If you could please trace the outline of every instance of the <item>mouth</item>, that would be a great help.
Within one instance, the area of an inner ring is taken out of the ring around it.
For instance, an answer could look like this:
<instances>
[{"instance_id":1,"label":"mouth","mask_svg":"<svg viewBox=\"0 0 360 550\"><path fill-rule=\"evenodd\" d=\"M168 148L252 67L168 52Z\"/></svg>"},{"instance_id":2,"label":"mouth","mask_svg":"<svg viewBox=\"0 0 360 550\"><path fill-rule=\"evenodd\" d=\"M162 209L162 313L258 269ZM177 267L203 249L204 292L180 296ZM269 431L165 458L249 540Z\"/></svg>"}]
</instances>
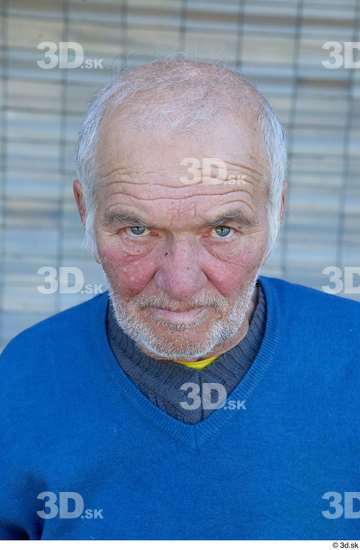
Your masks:
<instances>
[{"instance_id":1,"label":"mouth","mask_svg":"<svg viewBox=\"0 0 360 550\"><path fill-rule=\"evenodd\" d=\"M206 312L206 307L198 307L183 311L174 311L160 308L152 307L151 309L154 316L157 319L175 323L191 323L198 319L202 315Z\"/></svg>"}]
</instances>

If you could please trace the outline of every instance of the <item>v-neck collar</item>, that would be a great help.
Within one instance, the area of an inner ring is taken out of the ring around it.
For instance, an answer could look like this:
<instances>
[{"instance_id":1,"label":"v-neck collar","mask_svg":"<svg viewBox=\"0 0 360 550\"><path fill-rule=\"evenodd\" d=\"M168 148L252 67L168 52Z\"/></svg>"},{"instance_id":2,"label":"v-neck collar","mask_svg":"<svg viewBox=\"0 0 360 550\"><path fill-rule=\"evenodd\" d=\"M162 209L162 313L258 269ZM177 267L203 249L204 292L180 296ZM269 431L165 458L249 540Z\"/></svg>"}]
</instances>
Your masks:
<instances>
[{"instance_id":1,"label":"v-neck collar","mask_svg":"<svg viewBox=\"0 0 360 550\"><path fill-rule=\"evenodd\" d=\"M196 424L186 424L168 414L154 404L139 390L134 382L130 379L119 365L117 360L111 349L106 332L106 320L109 295L107 291L99 297L98 306L92 318L92 334L96 336L95 341L98 353L102 358L103 364L114 382L126 395L128 399L141 415L153 424L154 428L163 430L179 441L188 446L189 450L198 451L209 439L215 432L236 415L242 415L241 411L232 408L227 409L223 407L213 411L207 418ZM228 396L228 400L240 401L246 401L262 378L274 355L275 350L279 343L279 306L275 290L270 278L261 275L259 279L265 295L267 315L264 336L257 354L251 366L235 388Z\"/></svg>"},{"instance_id":2,"label":"v-neck collar","mask_svg":"<svg viewBox=\"0 0 360 550\"><path fill-rule=\"evenodd\" d=\"M157 406L176 419L189 424L195 424L204 420L213 413L214 409L209 410L203 407L200 399L204 389L203 384L218 384L224 387L226 395L230 395L253 362L259 349L264 334L266 315L266 303L261 283L256 281L256 303L249 322L249 327L246 335L237 345L220 355L217 360L206 368L199 371L173 361L165 360L160 361L150 357L140 350L136 343L119 327L113 308L109 301L108 305L106 330L110 346L120 366L141 392ZM186 410L182 404L185 400L190 407ZM192 392L198 388L198 398Z\"/></svg>"}]
</instances>

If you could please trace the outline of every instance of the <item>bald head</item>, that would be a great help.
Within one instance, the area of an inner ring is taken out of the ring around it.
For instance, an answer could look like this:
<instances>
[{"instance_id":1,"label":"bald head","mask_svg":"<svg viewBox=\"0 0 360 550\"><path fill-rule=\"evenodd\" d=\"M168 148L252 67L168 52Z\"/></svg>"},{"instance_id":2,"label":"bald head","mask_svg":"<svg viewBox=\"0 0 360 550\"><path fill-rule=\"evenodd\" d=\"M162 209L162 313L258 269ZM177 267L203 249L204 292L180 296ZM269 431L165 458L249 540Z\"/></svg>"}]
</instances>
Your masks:
<instances>
[{"instance_id":1,"label":"bald head","mask_svg":"<svg viewBox=\"0 0 360 550\"><path fill-rule=\"evenodd\" d=\"M243 110L253 113L255 124L264 109L264 99L257 91L254 86L241 76L221 66L203 62L196 62L183 59L170 60L158 61L124 72L121 78L121 90L115 86L114 93L107 106L106 115L110 117L115 109L123 114L130 123L134 120L143 127L151 127L163 123L176 130L187 130L200 123L205 124L215 117L222 114L231 113L235 120L240 117Z\"/></svg>"}]
</instances>

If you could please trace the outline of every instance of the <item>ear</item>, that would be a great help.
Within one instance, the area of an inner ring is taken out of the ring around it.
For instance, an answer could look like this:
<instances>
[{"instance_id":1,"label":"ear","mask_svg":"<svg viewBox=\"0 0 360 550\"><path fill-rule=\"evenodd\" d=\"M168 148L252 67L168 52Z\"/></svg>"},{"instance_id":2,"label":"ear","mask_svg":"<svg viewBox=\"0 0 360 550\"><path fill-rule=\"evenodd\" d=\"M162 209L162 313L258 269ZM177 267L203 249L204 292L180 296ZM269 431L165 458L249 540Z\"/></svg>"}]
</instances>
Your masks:
<instances>
[{"instance_id":1,"label":"ear","mask_svg":"<svg viewBox=\"0 0 360 550\"><path fill-rule=\"evenodd\" d=\"M74 196L80 216L82 224L85 226L87 213L85 203L85 199L80 180L73 180L73 192ZM95 261L100 264L100 260L96 251L94 251Z\"/></svg>"},{"instance_id":2,"label":"ear","mask_svg":"<svg viewBox=\"0 0 360 550\"><path fill-rule=\"evenodd\" d=\"M281 196L281 204L279 218L280 223L281 225L284 221L287 201L288 181L284 181L283 186L283 188Z\"/></svg>"},{"instance_id":3,"label":"ear","mask_svg":"<svg viewBox=\"0 0 360 550\"><path fill-rule=\"evenodd\" d=\"M80 181L76 179L73 183L73 192L74 196L80 216L82 224L85 225L86 217L86 213L85 200Z\"/></svg>"}]
</instances>

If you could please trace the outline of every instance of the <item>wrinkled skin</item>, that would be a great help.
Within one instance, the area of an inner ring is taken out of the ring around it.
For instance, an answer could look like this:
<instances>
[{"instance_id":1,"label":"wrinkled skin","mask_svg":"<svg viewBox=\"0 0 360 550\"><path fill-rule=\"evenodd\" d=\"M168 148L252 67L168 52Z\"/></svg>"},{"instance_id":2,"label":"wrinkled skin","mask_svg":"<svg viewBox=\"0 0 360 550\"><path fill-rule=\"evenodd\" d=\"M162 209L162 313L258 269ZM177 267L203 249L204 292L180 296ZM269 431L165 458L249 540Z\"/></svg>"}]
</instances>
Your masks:
<instances>
[{"instance_id":1,"label":"wrinkled skin","mask_svg":"<svg viewBox=\"0 0 360 550\"><path fill-rule=\"evenodd\" d=\"M130 124L124 115L115 111L103 120L96 158L97 172L95 231L98 255L111 289L118 321L144 352L159 359L195 359L222 353L233 347L247 334L249 318L254 308L254 287L259 270L265 258L268 238L268 228L266 206L268 199L268 167L263 155L260 138L251 114L244 112L240 122L229 113L187 132L175 132L164 124L154 129L148 128L140 130L137 124ZM201 159L216 158L226 163L227 174L193 181L192 161L183 161L189 158ZM74 192L83 223L86 217L86 209L80 181L74 181ZM279 221L283 221L285 194L284 189ZM230 213L234 216L228 219L224 216Z\"/></svg>"}]
</instances>

